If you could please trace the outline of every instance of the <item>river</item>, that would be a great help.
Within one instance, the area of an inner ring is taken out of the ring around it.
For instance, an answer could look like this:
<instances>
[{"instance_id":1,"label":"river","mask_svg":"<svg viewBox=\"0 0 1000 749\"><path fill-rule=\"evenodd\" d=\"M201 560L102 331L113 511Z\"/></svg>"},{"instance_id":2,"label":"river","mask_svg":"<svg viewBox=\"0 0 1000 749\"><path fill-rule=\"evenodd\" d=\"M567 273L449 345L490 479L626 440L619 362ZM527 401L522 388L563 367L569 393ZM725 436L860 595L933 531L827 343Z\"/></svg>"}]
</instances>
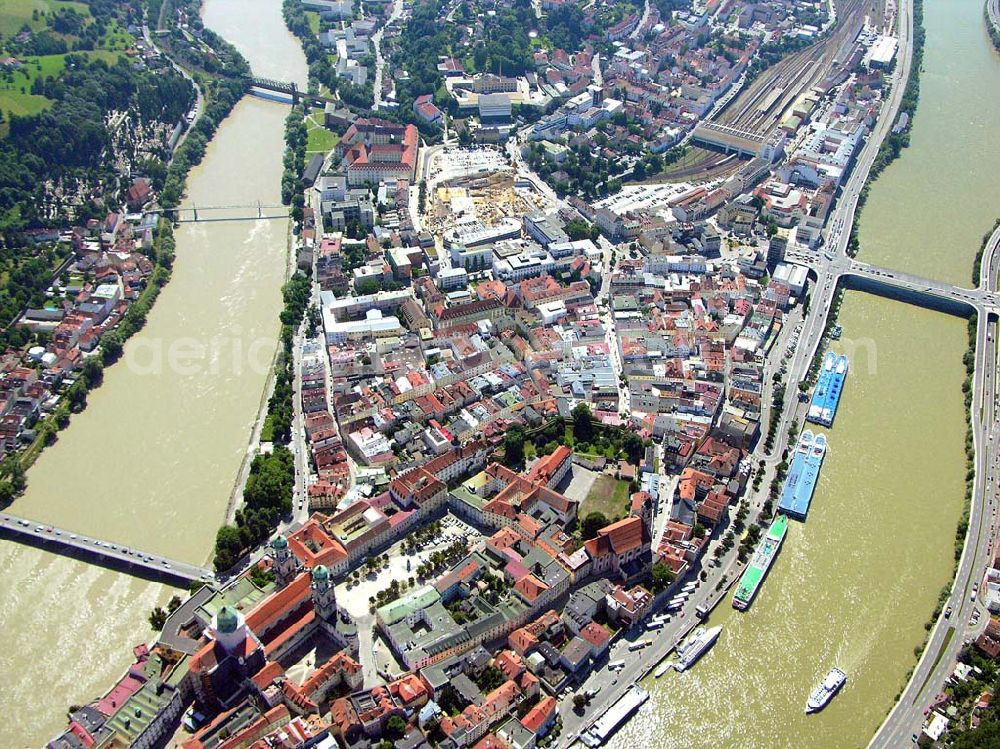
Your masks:
<instances>
[{"instance_id":1,"label":"river","mask_svg":"<svg viewBox=\"0 0 1000 749\"><path fill-rule=\"evenodd\" d=\"M610 743L617 749L637 744L659 747L854 747L866 744L891 707L909 672L939 591L952 575L954 535L964 492L964 415L961 390L966 321L857 292L847 293L840 315L844 338L831 348L851 354L851 368L835 425L829 432L830 447L806 524L793 523L781 553L750 610L739 614L725 602L709 619L725 628L718 644L690 672L646 679L652 698ZM996 189L1000 173L1000 135L994 126L1000 110L1000 84L1000 64L983 30L982 5L978 0L924 0L924 24L927 31L921 96L910 146L872 187L861 225L861 259L969 285L972 261L982 236L1000 212ZM849 672L848 685L823 713L806 717L803 707L811 689L834 664Z\"/></svg>"},{"instance_id":2,"label":"river","mask_svg":"<svg viewBox=\"0 0 1000 749\"><path fill-rule=\"evenodd\" d=\"M830 446L806 523L793 522L780 554L752 607L743 614L731 608L727 597L709 620L724 627L719 643L689 672L647 679L653 698L612 744L620 748L642 736L656 736L653 747L851 747L864 745L890 707L925 633L923 627L951 570L953 535L963 493L963 420L961 391L965 321L855 292L847 294L839 316L845 332L838 350L852 352L852 365L834 427L828 433ZM822 714L807 716L802 712L810 690L834 664L849 672L849 684ZM935 409L928 408L927 393L936 392ZM933 362L922 353L934 347Z\"/></svg>"},{"instance_id":3,"label":"river","mask_svg":"<svg viewBox=\"0 0 1000 749\"><path fill-rule=\"evenodd\" d=\"M128 342L122 361L107 370L104 384L90 395L89 404L29 471L27 492L10 507L13 513L190 562L206 563L246 449L275 348L287 249L287 219L264 221L225 221L182 224L176 231L177 247L173 277L160 296L143 331ZM9 542L0 543L0 703L9 709L0 731L0 747L39 747L61 728L68 705L87 701L111 686L130 661L130 646L151 638L146 618L152 606L164 603L175 590ZM188 177L188 199L199 206L279 203L285 106L247 96L220 127L203 161ZM305 83L307 66L297 40L284 28L279 0L205 0L205 24L236 44L258 75Z\"/></svg>"}]
</instances>

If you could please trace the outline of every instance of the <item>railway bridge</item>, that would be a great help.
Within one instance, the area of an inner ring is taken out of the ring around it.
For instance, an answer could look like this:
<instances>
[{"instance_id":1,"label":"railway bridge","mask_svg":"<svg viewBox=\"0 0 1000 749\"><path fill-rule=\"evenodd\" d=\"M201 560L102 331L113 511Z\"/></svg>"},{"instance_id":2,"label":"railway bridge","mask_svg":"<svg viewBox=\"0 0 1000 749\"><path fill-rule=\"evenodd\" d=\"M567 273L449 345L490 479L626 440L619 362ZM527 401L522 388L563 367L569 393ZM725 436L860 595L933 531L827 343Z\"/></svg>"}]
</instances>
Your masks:
<instances>
[{"instance_id":1,"label":"railway bridge","mask_svg":"<svg viewBox=\"0 0 1000 749\"><path fill-rule=\"evenodd\" d=\"M250 86L257 88L287 95L291 97L293 105L299 103L301 93L294 82L287 82L254 76L249 79Z\"/></svg>"},{"instance_id":2,"label":"railway bridge","mask_svg":"<svg viewBox=\"0 0 1000 749\"><path fill-rule=\"evenodd\" d=\"M324 106L328 103L341 104L337 99L316 94L310 94L301 90L296 83L254 76L246 79L249 87L280 94L290 97L292 105L296 105L303 101L316 106Z\"/></svg>"}]
</instances>

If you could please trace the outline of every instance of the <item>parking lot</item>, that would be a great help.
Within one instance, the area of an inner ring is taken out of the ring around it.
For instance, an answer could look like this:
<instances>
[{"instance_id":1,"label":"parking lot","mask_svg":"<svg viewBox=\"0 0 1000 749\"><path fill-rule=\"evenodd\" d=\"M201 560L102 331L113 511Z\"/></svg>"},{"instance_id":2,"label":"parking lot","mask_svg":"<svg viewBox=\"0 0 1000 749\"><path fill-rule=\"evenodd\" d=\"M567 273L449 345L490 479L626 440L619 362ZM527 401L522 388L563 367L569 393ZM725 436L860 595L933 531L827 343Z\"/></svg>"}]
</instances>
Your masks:
<instances>
[{"instance_id":1,"label":"parking lot","mask_svg":"<svg viewBox=\"0 0 1000 749\"><path fill-rule=\"evenodd\" d=\"M487 147L465 148L453 148L449 147L436 154L429 167L428 182L431 183L464 177L487 174L510 168L504 155L500 150Z\"/></svg>"}]
</instances>

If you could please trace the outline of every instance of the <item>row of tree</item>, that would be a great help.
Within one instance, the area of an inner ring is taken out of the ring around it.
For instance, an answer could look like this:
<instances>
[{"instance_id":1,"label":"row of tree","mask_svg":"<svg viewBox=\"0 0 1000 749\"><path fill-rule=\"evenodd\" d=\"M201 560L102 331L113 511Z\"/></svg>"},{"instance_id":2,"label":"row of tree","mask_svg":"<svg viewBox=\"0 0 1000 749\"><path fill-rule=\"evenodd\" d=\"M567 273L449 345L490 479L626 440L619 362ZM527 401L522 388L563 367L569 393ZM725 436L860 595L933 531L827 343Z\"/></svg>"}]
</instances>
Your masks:
<instances>
[{"instance_id":1,"label":"row of tree","mask_svg":"<svg viewBox=\"0 0 1000 749\"><path fill-rule=\"evenodd\" d=\"M308 136L308 131L302 108L294 106L285 120L285 150L283 158L283 171L281 185L281 200L284 205L292 205L292 219L301 223L305 204L303 191L304 187L302 177L304 168Z\"/></svg>"}]
</instances>

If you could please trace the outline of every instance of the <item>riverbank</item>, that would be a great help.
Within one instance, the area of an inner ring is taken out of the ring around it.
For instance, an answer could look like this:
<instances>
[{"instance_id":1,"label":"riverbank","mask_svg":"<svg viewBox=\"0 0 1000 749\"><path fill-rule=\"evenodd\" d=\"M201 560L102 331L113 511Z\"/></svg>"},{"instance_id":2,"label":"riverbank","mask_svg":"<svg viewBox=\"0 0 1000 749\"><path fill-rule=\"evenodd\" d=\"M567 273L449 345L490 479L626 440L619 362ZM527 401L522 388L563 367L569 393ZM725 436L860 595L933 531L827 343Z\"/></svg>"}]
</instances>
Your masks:
<instances>
[{"instance_id":1,"label":"riverbank","mask_svg":"<svg viewBox=\"0 0 1000 749\"><path fill-rule=\"evenodd\" d=\"M986 4L984 10L984 17L991 40L997 51L1000 52L1000 2L997 0L986 0Z\"/></svg>"},{"instance_id":2,"label":"riverbank","mask_svg":"<svg viewBox=\"0 0 1000 749\"><path fill-rule=\"evenodd\" d=\"M878 178L879 189L869 194L859 226L860 258L873 264L963 286L969 285L970 270L984 230L997 219L996 175L1000 173L1000 96L990 95L1000 89L1000 58L983 29L983 0L923 0L925 36L919 105L910 125L908 157L895 160ZM890 234L868 229L884 224L894 227Z\"/></svg>"},{"instance_id":3,"label":"riverbank","mask_svg":"<svg viewBox=\"0 0 1000 749\"><path fill-rule=\"evenodd\" d=\"M920 92L920 79L926 35L923 23L923 0L912 0L913 25L912 56L909 74L899 108L899 114L892 130L883 141L870 170L868 178L858 197L854 221L851 227L846 254L855 258L860 250L859 229L864 208L869 196L870 188L886 168L893 163L910 144L910 134L918 107ZM908 119L905 124L901 121L904 116Z\"/></svg>"},{"instance_id":4,"label":"riverbank","mask_svg":"<svg viewBox=\"0 0 1000 749\"><path fill-rule=\"evenodd\" d=\"M651 747L787 746L838 747L864 745L888 709L925 634L923 621L936 602L938 588L947 581L952 555L952 535L939 532L958 517L962 483L961 440L961 320L858 292L848 292L842 306L843 343L855 348L835 427L826 434L831 443L806 523L791 523L784 546L748 612L737 612L724 602L709 618L709 626L723 625L721 641L688 673L643 682L652 695L651 708L640 712L609 745L621 749L641 742ZM834 664L849 672L848 688L820 715L804 716L803 707L810 690ZM941 391L934 412L912 408L914 395L931 386ZM934 345L941 356L932 364L922 364L922 347Z\"/></svg>"}]
</instances>

